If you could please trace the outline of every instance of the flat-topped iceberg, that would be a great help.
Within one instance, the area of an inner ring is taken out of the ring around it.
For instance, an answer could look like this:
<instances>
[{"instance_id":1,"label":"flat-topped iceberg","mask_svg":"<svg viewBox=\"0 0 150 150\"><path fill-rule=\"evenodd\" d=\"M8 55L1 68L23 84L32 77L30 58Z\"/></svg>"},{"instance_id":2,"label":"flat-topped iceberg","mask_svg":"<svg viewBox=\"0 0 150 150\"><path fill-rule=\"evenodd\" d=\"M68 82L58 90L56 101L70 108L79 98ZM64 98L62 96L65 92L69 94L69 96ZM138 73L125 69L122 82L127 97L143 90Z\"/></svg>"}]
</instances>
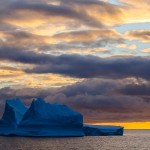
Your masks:
<instances>
[{"instance_id":1,"label":"flat-topped iceberg","mask_svg":"<svg viewBox=\"0 0 150 150\"><path fill-rule=\"evenodd\" d=\"M0 135L6 135L27 136L42 136L59 137L74 136L72 137L83 136L89 136L110 135L123 135L123 128L121 127L113 126L99 126L87 125L83 125L83 115L78 112L77 112L65 105L57 103L49 104L51 103L46 103L43 99L39 98L37 100L33 100L29 108L22 103L19 99L15 100L7 100L6 103L4 113L1 120L0 121Z\"/></svg>"},{"instance_id":2,"label":"flat-topped iceberg","mask_svg":"<svg viewBox=\"0 0 150 150\"><path fill-rule=\"evenodd\" d=\"M84 124L84 128L83 126L84 130L85 136L109 136L114 135L119 136L123 135L123 127L117 126L108 126L94 125L90 125Z\"/></svg>"}]
</instances>

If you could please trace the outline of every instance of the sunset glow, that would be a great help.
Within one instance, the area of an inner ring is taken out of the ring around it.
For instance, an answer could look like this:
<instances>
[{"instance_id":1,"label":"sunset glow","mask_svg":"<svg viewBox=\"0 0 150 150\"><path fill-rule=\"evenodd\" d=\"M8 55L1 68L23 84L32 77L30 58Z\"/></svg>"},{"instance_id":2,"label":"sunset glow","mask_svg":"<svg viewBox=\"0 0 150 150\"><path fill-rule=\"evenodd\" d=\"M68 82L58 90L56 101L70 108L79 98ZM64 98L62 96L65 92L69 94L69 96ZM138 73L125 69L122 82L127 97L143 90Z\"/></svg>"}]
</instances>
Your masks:
<instances>
[{"instance_id":1,"label":"sunset glow","mask_svg":"<svg viewBox=\"0 0 150 150\"><path fill-rule=\"evenodd\" d=\"M123 126L125 130L126 129L150 129L150 122L132 122L128 123L129 122L125 123L96 123L96 125L110 125L119 126Z\"/></svg>"}]
</instances>

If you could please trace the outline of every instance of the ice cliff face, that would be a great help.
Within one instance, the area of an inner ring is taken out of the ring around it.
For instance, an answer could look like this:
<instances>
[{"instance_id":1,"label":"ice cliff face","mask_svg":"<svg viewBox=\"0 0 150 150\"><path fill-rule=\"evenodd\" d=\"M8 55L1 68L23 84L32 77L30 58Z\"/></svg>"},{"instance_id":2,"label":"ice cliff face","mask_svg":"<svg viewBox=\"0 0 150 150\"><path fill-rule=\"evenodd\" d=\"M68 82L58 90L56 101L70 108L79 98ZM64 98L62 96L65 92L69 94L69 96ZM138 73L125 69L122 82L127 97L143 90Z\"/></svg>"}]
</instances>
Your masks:
<instances>
[{"instance_id":1,"label":"ice cliff face","mask_svg":"<svg viewBox=\"0 0 150 150\"><path fill-rule=\"evenodd\" d=\"M2 118L0 121L0 135L7 135L28 136L49 136L51 137L58 136L56 137L74 136L72 137L88 135L86 136L110 135L122 135L123 133L123 129L122 127L106 126L102 126L84 125L83 127L83 117L80 113L73 110L67 106L62 104L56 103L53 104L47 103L43 100L39 98L37 100L33 100L30 107L29 108L22 103L19 99L17 100L8 100L6 101L5 110Z\"/></svg>"},{"instance_id":2,"label":"ice cliff face","mask_svg":"<svg viewBox=\"0 0 150 150\"><path fill-rule=\"evenodd\" d=\"M18 99L14 100L7 100L5 106L5 110L1 120L0 121L0 134L4 135L8 135L11 131L15 130L20 122L23 116L27 110L27 107Z\"/></svg>"}]
</instances>

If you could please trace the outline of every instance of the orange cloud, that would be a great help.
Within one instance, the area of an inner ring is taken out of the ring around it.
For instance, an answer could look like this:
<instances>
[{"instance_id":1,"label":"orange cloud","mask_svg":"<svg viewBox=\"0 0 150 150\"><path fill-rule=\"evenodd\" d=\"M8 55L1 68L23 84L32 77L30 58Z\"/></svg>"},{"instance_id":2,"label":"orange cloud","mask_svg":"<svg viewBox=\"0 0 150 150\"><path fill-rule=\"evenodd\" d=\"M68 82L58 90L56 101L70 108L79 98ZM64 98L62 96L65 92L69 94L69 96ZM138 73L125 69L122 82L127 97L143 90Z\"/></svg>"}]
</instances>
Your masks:
<instances>
[{"instance_id":1,"label":"orange cloud","mask_svg":"<svg viewBox=\"0 0 150 150\"><path fill-rule=\"evenodd\" d=\"M150 48L146 49L143 49L142 52L146 53L150 53Z\"/></svg>"},{"instance_id":2,"label":"orange cloud","mask_svg":"<svg viewBox=\"0 0 150 150\"><path fill-rule=\"evenodd\" d=\"M131 50L135 50L137 46L134 44L130 45L124 44L123 44L116 45L116 48L125 48Z\"/></svg>"},{"instance_id":3,"label":"orange cloud","mask_svg":"<svg viewBox=\"0 0 150 150\"><path fill-rule=\"evenodd\" d=\"M79 41L85 42L94 41L98 39L104 39L111 38L112 40L115 39L117 39L115 40L119 39L120 35L117 31L113 30L79 30L81 31L65 32L57 34L56 33L53 37L66 42L81 42Z\"/></svg>"},{"instance_id":4,"label":"orange cloud","mask_svg":"<svg viewBox=\"0 0 150 150\"><path fill-rule=\"evenodd\" d=\"M131 40L138 40L142 42L146 42L144 43L148 42L146 43L150 42L150 30L132 30L134 31L129 31L125 33L125 36Z\"/></svg>"},{"instance_id":5,"label":"orange cloud","mask_svg":"<svg viewBox=\"0 0 150 150\"><path fill-rule=\"evenodd\" d=\"M126 22L127 23L133 23L148 22L150 21L150 17L149 10L150 9L149 0L119 0L122 2L127 5L124 6L122 13L123 11L123 16L122 16Z\"/></svg>"},{"instance_id":6,"label":"orange cloud","mask_svg":"<svg viewBox=\"0 0 150 150\"><path fill-rule=\"evenodd\" d=\"M92 48L94 49L90 48L86 48L86 50L82 49L71 49L67 50L67 53L70 54L81 54L81 53L86 55L91 54L95 55L105 52L107 52L107 49L102 47L103 48ZM64 52L60 50L59 50L56 51L62 53Z\"/></svg>"},{"instance_id":7,"label":"orange cloud","mask_svg":"<svg viewBox=\"0 0 150 150\"><path fill-rule=\"evenodd\" d=\"M1 67L0 70L0 75L1 83L0 88L8 86L10 87L17 88L25 87L40 88L38 87L42 88L55 87L59 87L69 85L77 82L83 80L81 79L77 79L69 77L65 77L55 74L40 75L36 74L29 75L20 70L15 68L16 67Z\"/></svg>"},{"instance_id":8,"label":"orange cloud","mask_svg":"<svg viewBox=\"0 0 150 150\"><path fill-rule=\"evenodd\" d=\"M135 50L137 46L134 44L130 45L128 47L129 50Z\"/></svg>"}]
</instances>

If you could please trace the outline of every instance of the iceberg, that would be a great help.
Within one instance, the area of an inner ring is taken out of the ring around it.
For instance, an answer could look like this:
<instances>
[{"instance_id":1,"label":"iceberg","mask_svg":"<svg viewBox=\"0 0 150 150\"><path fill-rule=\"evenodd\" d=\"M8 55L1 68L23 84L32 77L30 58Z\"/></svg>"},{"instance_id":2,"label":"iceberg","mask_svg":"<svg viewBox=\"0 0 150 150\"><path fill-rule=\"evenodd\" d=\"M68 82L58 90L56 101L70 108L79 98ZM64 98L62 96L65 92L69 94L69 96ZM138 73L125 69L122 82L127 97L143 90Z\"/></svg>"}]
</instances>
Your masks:
<instances>
[{"instance_id":1,"label":"iceberg","mask_svg":"<svg viewBox=\"0 0 150 150\"><path fill-rule=\"evenodd\" d=\"M47 103L41 99L37 99L36 101L33 101L30 107L24 115L16 131L15 132L16 135L25 136L82 136L84 135L83 130L83 116L79 113L71 109L65 105L56 103L52 104Z\"/></svg>"},{"instance_id":2,"label":"iceberg","mask_svg":"<svg viewBox=\"0 0 150 150\"><path fill-rule=\"evenodd\" d=\"M4 114L0 122L0 135L8 135L27 136L78 136L84 136L83 127L83 117L80 113L73 110L67 106L62 104L56 103L53 104L47 103L43 100L39 98L37 100L33 100L31 106L28 108L22 104L19 100L12 100L6 101L6 105Z\"/></svg>"},{"instance_id":3,"label":"iceberg","mask_svg":"<svg viewBox=\"0 0 150 150\"><path fill-rule=\"evenodd\" d=\"M123 134L123 127L117 126L108 126L94 125L90 125L84 124L84 128L83 126L84 130L85 136L113 136L111 135L116 136L122 136Z\"/></svg>"},{"instance_id":4,"label":"iceberg","mask_svg":"<svg viewBox=\"0 0 150 150\"><path fill-rule=\"evenodd\" d=\"M28 108L18 99L14 100L6 100L5 109L4 113L1 120L0 121L0 135L9 135L11 131L16 129L23 116L27 110Z\"/></svg>"},{"instance_id":5,"label":"iceberg","mask_svg":"<svg viewBox=\"0 0 150 150\"><path fill-rule=\"evenodd\" d=\"M6 100L5 108L4 113L1 120L0 121L0 135L11 136L25 136L56 137L69 137L92 136L118 135L123 135L123 127L115 126L100 126L83 124L83 115L78 112L74 110L63 104L57 103L46 103L43 99L39 98L37 100L33 100L30 106L30 107L25 106L19 99L13 100Z\"/></svg>"}]
</instances>

